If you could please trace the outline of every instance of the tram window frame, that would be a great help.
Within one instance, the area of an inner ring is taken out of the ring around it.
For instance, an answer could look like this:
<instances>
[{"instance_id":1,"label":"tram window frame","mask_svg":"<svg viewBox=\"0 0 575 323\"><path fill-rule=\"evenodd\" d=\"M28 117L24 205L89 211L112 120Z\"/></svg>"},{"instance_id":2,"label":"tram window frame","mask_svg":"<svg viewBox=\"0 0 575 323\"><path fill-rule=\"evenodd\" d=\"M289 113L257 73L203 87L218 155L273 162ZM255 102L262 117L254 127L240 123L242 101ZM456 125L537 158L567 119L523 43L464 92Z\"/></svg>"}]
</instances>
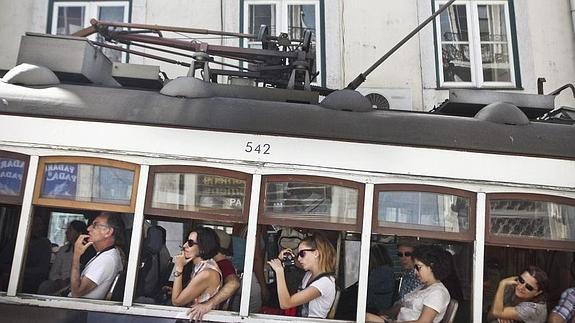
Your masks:
<instances>
[{"instance_id":1,"label":"tram window frame","mask_svg":"<svg viewBox=\"0 0 575 323\"><path fill-rule=\"evenodd\" d=\"M258 224L275 225L290 227L304 227L310 229L355 232L361 232L363 221L363 216L365 192L365 185L358 182L336 178L306 175L266 175L262 177L258 211ZM290 182L313 183L331 185L354 189L357 189L358 194L356 212L356 224L337 223L324 221L317 221L301 219L294 220L284 217L267 217L265 211L266 185L273 182Z\"/></svg>"},{"instance_id":2,"label":"tram window frame","mask_svg":"<svg viewBox=\"0 0 575 323\"><path fill-rule=\"evenodd\" d=\"M8 195L0 194L0 203L3 203L13 205L22 205L25 186L26 181L28 172L30 157L31 156L23 154L1 150L0 151L0 158L15 159L24 162L24 168L20 188L19 194L14 196L12 195Z\"/></svg>"},{"instance_id":3,"label":"tram window frame","mask_svg":"<svg viewBox=\"0 0 575 323\"><path fill-rule=\"evenodd\" d=\"M490 233L491 213L491 201L498 200L517 200L537 202L548 202L571 206L575 207L575 199L543 194L521 193L488 193L486 196L486 203L485 210L486 214L485 235L486 245L510 247L509 246L526 248L555 250L572 252L575 251L575 245L574 241L568 240L554 240L542 238L536 238L524 236L502 236Z\"/></svg>"},{"instance_id":4,"label":"tram window frame","mask_svg":"<svg viewBox=\"0 0 575 323\"><path fill-rule=\"evenodd\" d=\"M144 213L148 215L173 218L201 220L214 221L229 223L247 223L248 221L251 194L252 178L251 174L242 172L218 168L195 166L173 165L160 165L158 166L151 166L149 170L145 202ZM210 212L206 212L186 210L178 210L154 207L152 206L154 190L155 175L159 173L183 173L199 175L221 176L245 181L243 210L240 215Z\"/></svg>"},{"instance_id":5,"label":"tram window frame","mask_svg":"<svg viewBox=\"0 0 575 323\"><path fill-rule=\"evenodd\" d=\"M51 207L59 207L97 211L108 211L122 213L135 213L136 198L139 182L140 165L136 164L117 160L91 157L63 156L51 156L49 157L41 157L39 161L38 171L35 184L33 202L34 205ZM95 201L80 201L68 199L41 197L46 164L52 163L65 163L72 164L108 167L131 171L134 173L129 204L117 204Z\"/></svg>"},{"instance_id":6,"label":"tram window frame","mask_svg":"<svg viewBox=\"0 0 575 323\"><path fill-rule=\"evenodd\" d=\"M372 232L383 235L409 236L434 239L442 240L465 241L472 241L475 239L476 221L476 210L477 196L475 192L441 186L416 184L378 184L374 186L372 225ZM464 232L451 232L430 230L421 225L402 223L394 223L387 222L385 226L380 226L378 221L379 201L379 192L419 192L444 194L456 196L464 198L468 198L469 202L468 226L468 230Z\"/></svg>"}]
</instances>

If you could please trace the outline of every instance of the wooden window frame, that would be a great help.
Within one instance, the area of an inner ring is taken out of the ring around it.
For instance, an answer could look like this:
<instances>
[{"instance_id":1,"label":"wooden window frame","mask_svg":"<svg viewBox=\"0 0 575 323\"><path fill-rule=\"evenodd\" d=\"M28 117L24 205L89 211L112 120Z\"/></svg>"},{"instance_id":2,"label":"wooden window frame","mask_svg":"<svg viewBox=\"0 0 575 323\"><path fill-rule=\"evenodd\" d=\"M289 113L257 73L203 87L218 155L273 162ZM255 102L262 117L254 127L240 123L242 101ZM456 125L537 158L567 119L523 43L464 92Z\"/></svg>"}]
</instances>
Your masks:
<instances>
[{"instance_id":1,"label":"wooden window frame","mask_svg":"<svg viewBox=\"0 0 575 323\"><path fill-rule=\"evenodd\" d=\"M412 184L379 184L374 187L372 226L372 232L378 234L387 235L408 236L444 240L448 240L469 242L475 240L476 220L476 210L477 196L475 192L441 186ZM427 230L422 225L420 230L417 225L413 225L400 223L388 225L384 227L379 226L378 222L379 196L379 192L422 192L444 194L456 196L469 199L469 229L465 232L450 232Z\"/></svg>"},{"instance_id":2,"label":"wooden window frame","mask_svg":"<svg viewBox=\"0 0 575 323\"><path fill-rule=\"evenodd\" d=\"M341 231L346 231L361 232L363 220L363 207L365 195L365 187L362 183L334 178L317 176L299 175L267 175L262 177L259 203L258 220L259 224L288 226L289 227ZM354 189L358 190L357 212L356 223L352 224L336 223L320 221L296 220L292 220L284 218L270 218L265 216L264 211L265 207L264 200L265 202L266 184L277 182L291 182L312 183L332 185Z\"/></svg>"},{"instance_id":3,"label":"wooden window frame","mask_svg":"<svg viewBox=\"0 0 575 323\"><path fill-rule=\"evenodd\" d=\"M127 213L134 213L135 208L140 169L139 165L127 162L109 159L90 157L62 156L53 156L49 157L41 157L39 163L34 192L33 205L53 207L78 209ZM53 198L40 197L41 194L46 164L51 164L53 163L85 164L90 165L117 168L132 171L134 172L134 177L130 199L130 203L125 205L97 202L90 202Z\"/></svg>"},{"instance_id":4,"label":"wooden window frame","mask_svg":"<svg viewBox=\"0 0 575 323\"><path fill-rule=\"evenodd\" d=\"M147 187L146 199L144 213L148 215L171 218L204 220L221 222L226 223L247 223L250 203L252 180L251 174L235 171L217 168L195 166L173 165L161 165L159 166L151 166L149 172ZM153 190L155 178L157 173L182 173L202 175L222 176L245 181L244 200L243 208L240 216L232 214L227 215L208 212L201 212L185 210L177 210L152 207Z\"/></svg>"},{"instance_id":5,"label":"wooden window frame","mask_svg":"<svg viewBox=\"0 0 575 323\"><path fill-rule=\"evenodd\" d=\"M22 205L25 186L26 186L26 182L28 171L29 166L30 156L23 154L12 152L0 150L0 157L5 158L12 159L16 159L24 162L24 167L21 186L20 187L20 191L17 196L5 195L0 194L0 203L3 203L13 205Z\"/></svg>"},{"instance_id":6,"label":"wooden window frame","mask_svg":"<svg viewBox=\"0 0 575 323\"><path fill-rule=\"evenodd\" d=\"M535 249L548 249L572 252L575 251L575 241L564 241L515 236L511 237L502 237L490 233L491 206L491 201L496 200L518 200L538 202L549 202L571 206L575 206L575 199L543 194L519 193L490 193L486 195L486 214L485 235L486 245L510 247L515 247Z\"/></svg>"}]
</instances>

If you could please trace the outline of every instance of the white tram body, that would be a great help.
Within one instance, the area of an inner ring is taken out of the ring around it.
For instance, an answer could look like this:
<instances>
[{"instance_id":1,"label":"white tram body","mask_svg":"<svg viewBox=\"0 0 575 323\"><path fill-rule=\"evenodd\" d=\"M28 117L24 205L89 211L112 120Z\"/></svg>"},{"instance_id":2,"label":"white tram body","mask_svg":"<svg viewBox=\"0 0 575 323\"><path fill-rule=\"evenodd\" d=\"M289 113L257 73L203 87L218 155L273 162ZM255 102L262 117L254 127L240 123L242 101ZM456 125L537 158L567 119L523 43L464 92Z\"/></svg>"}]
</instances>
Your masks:
<instances>
[{"instance_id":1,"label":"white tram body","mask_svg":"<svg viewBox=\"0 0 575 323\"><path fill-rule=\"evenodd\" d=\"M233 171L246 174L250 179L249 207L246 211L248 228L244 272L252 272L257 222L261 214L263 180L270 176L309 176L354 182L361 187L359 222L350 231L360 233L361 247L356 259L359 263L358 321L364 320L370 240L374 232L377 187L388 185L407 185L444 188L471 192L474 200L469 238L445 233L445 239L471 243L473 262L470 285L471 309L469 319L476 323L482 320L484 248L486 244L506 245L498 240L488 241L487 215L489 195L507 193L557 198L570 205L575 204L575 126L532 121L525 124L508 124L487 118L470 118L395 111L356 112L329 109L317 104L288 103L229 97L170 97L149 89L130 89L89 84L24 85L0 82L0 152L20 154L29 158L23 187L17 236L8 289L0 294L0 303L10 310L3 317L17 318L24 310L41 308L46 314L55 309L70 309L147 317L185 318L186 309L168 306L136 304L133 299L147 203L152 188L148 185L150 170L158 166L190 166ZM49 157L130 163L137 171L134 181L133 222L124 296L121 302L95 301L21 293L20 286L33 211L36 205L43 160ZM206 315L205 320L223 322L290 322L290 317L249 313L249 291L252 277L248 275L243 278L240 312L213 311ZM568 252L575 251L574 233L570 232L567 238L551 248ZM509 242L509 246L537 248L538 239L523 244L516 239ZM427 237L425 232L399 228L397 234ZM315 223L316 229L329 224ZM339 225L339 230L345 231L345 225Z\"/></svg>"}]
</instances>

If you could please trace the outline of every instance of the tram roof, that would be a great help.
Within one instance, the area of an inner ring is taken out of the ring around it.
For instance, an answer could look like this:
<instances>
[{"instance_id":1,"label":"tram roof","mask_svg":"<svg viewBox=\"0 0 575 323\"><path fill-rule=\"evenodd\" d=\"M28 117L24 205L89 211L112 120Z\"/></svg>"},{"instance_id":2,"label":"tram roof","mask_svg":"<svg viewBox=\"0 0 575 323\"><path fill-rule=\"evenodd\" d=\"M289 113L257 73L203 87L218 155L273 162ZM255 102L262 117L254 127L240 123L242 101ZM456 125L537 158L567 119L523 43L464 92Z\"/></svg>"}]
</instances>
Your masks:
<instances>
[{"instance_id":1,"label":"tram roof","mask_svg":"<svg viewBox=\"0 0 575 323\"><path fill-rule=\"evenodd\" d=\"M278 102L222 97L194 98L170 97L154 91L86 85L61 84L52 86L22 86L0 82L0 114L48 118L145 125L154 126L299 137L330 140L446 149L569 159L575 159L575 126L532 121L525 125L513 125L496 123L475 118L440 115L430 113L386 110L366 112L339 111L325 108L319 105Z\"/></svg>"}]
</instances>

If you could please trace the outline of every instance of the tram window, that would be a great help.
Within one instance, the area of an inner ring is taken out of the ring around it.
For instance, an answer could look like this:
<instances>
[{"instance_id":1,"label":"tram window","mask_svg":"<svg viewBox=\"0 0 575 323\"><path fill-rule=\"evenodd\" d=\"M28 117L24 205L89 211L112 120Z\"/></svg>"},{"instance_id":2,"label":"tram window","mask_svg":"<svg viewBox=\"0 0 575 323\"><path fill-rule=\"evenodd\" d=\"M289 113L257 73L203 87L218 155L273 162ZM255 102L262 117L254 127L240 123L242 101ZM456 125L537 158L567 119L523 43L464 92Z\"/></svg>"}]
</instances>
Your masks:
<instances>
[{"instance_id":1,"label":"tram window","mask_svg":"<svg viewBox=\"0 0 575 323\"><path fill-rule=\"evenodd\" d=\"M536 196L529 198L524 195L516 194L490 194L488 203L489 217L489 242L501 242L527 238L531 239L536 246L542 247L547 245L568 248L575 240L575 200L557 198L546 196Z\"/></svg>"},{"instance_id":2,"label":"tram window","mask_svg":"<svg viewBox=\"0 0 575 323\"><path fill-rule=\"evenodd\" d=\"M359 183L323 178L314 178L302 176L271 176L264 178L264 186L265 194L263 208L263 217L260 221L267 224L284 223L288 225L300 225L304 221L311 225L315 224L323 228L334 228L340 229L349 228L349 224L356 228L358 224L358 213L361 207L360 200L363 195L363 187Z\"/></svg>"},{"instance_id":3,"label":"tram window","mask_svg":"<svg viewBox=\"0 0 575 323\"><path fill-rule=\"evenodd\" d=\"M150 191L152 195L147 200L147 214L189 217L190 213L201 214L204 219L206 215L216 221L224 216L231 221L245 221L247 218L250 178L248 174L223 170L195 167L161 166L151 167L150 174Z\"/></svg>"},{"instance_id":4,"label":"tram window","mask_svg":"<svg viewBox=\"0 0 575 323\"><path fill-rule=\"evenodd\" d=\"M458 303L459 308L453 321L462 323L471 321L471 314L470 310L471 298L472 263L473 247L471 243L425 239L416 240L416 238L379 235L373 235L370 250L366 308L367 313L378 315L387 312L393 319L398 314L391 310L394 304L401 307L404 300L408 302L410 295L417 295L419 288L424 285L419 278L414 260L412 256L419 247L433 245L438 246L441 252L438 258L443 260L449 270L438 270L438 275L446 276L440 280L449 293L451 299L455 299ZM342 291L340 301L341 311L338 307L337 319L354 320L356 315L358 287L356 283ZM429 260L416 259L433 267ZM410 320L415 318L402 317Z\"/></svg>"},{"instance_id":5,"label":"tram window","mask_svg":"<svg viewBox=\"0 0 575 323\"><path fill-rule=\"evenodd\" d=\"M529 266L534 266L538 267L544 271L548 277L548 291L544 299L548 310L556 306L560 298L562 292L573 285L575 277L571 277L570 269L572 261L574 261L574 255L573 251L544 250L511 247L491 246L485 246L485 253L483 295L483 322L490 322L494 319L489 314L500 281L508 277L520 275ZM513 288L509 287L506 291L506 296L509 297L513 295Z\"/></svg>"},{"instance_id":6,"label":"tram window","mask_svg":"<svg viewBox=\"0 0 575 323\"><path fill-rule=\"evenodd\" d=\"M269 293L269 299L262 308L261 313L294 316L328 318L333 319L337 310L338 304L339 290L358 280L357 262L358 236L339 231L318 230L311 228L302 228L282 226L266 226L264 232L266 259L276 262L281 271L267 264L265 265L264 270L267 283L265 287ZM311 284L317 289L321 289L321 296L306 304L290 307L290 303L279 302L278 293L288 293L292 295L303 290ZM288 256L280 257L280 252L285 249L291 250ZM322 281L309 281L312 272ZM283 289L284 284L278 284L279 279L286 280L287 290ZM254 294L253 289L250 303L254 302ZM355 255L355 260L349 257Z\"/></svg>"},{"instance_id":7,"label":"tram window","mask_svg":"<svg viewBox=\"0 0 575 323\"><path fill-rule=\"evenodd\" d=\"M13 205L0 204L0 291L6 291L9 283L11 267L14 255L14 251L18 229L18 225L20 217L20 213L21 207Z\"/></svg>"},{"instance_id":8,"label":"tram window","mask_svg":"<svg viewBox=\"0 0 575 323\"><path fill-rule=\"evenodd\" d=\"M425 231L438 231L444 233L454 233L453 237L459 236L472 241L473 221L472 213L474 209L475 200L471 192L434 187L411 185L381 185L376 188L378 191L376 195L377 201L374 212L376 212L376 227L379 233L392 234L399 230L403 232L407 229L419 230L418 236L422 234L434 238L438 234L429 233L425 234Z\"/></svg>"},{"instance_id":9,"label":"tram window","mask_svg":"<svg viewBox=\"0 0 575 323\"><path fill-rule=\"evenodd\" d=\"M127 214L75 209L57 209L45 207L35 207L30 232L30 238L27 245L27 253L23 269L20 292L54 296L71 296L70 279L75 243L80 234L90 234L89 241L98 241L84 252L80 259L80 275L88 277L95 286L90 292L83 292L82 298L102 299L118 301L123 300L123 292L125 285L125 275L129 252L128 242L130 238L133 215ZM112 245L101 246L103 241L111 241ZM108 240L108 235L113 231L114 240ZM94 272L95 265L101 262L98 269ZM104 270L108 268L112 271Z\"/></svg>"},{"instance_id":10,"label":"tram window","mask_svg":"<svg viewBox=\"0 0 575 323\"><path fill-rule=\"evenodd\" d=\"M242 234L245 225L210 221L151 216L146 216L143 232L143 238L134 297L134 303L166 305L172 305L172 286L175 279L175 273L177 269L173 261L173 257L182 254L184 247L189 248L188 243L189 233L198 228L205 227L215 230L220 242L221 250L212 258L221 272L224 286L234 289L228 298L222 299L221 304L213 304L213 309L239 311L239 303L241 292L239 288L241 284L240 278L243 272L245 249L245 238ZM182 274L182 289L186 288L192 277L193 262L184 266ZM222 297L216 293L216 297Z\"/></svg>"}]
</instances>

